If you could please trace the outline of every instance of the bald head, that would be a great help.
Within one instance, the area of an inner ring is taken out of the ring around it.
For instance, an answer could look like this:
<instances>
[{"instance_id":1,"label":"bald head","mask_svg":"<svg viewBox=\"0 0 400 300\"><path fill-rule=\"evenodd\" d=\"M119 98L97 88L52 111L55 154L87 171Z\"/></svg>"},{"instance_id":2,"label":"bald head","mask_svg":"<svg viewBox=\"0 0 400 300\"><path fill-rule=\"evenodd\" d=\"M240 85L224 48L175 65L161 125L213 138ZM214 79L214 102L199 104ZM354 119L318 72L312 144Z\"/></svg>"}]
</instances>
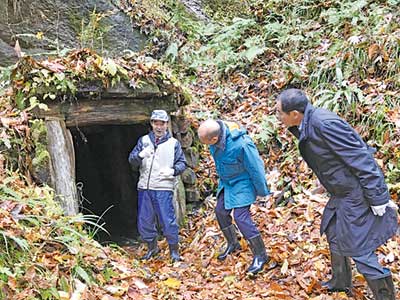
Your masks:
<instances>
[{"instance_id":1,"label":"bald head","mask_svg":"<svg viewBox=\"0 0 400 300\"><path fill-rule=\"evenodd\" d=\"M217 121L210 119L208 119L200 124L198 131L198 135L201 142L205 144L212 145L218 142L218 138L221 130L219 123Z\"/></svg>"}]
</instances>

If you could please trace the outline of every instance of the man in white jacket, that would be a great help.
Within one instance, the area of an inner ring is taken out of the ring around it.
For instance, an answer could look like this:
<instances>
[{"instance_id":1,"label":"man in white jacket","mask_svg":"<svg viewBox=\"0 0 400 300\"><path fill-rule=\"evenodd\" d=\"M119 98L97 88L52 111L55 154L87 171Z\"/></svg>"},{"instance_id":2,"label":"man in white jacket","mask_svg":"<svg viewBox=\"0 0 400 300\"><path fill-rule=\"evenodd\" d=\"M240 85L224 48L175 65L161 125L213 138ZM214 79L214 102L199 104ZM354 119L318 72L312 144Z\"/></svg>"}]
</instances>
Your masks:
<instances>
[{"instance_id":1,"label":"man in white jacket","mask_svg":"<svg viewBox=\"0 0 400 300\"><path fill-rule=\"evenodd\" d=\"M142 259L146 260L158 254L159 250L157 243L157 218L161 226L162 231L168 242L170 251L170 255L173 262L181 260L178 249L178 232L179 228L177 224L173 203L173 193L175 177L183 172L186 167L186 161L179 141L172 137L168 131L168 125L169 117L165 110L153 110L150 120L152 131L148 134L139 138L138 142L129 155L129 162L133 168L139 169L140 175L138 183L138 229L141 236L148 246L148 251Z\"/></svg>"}]
</instances>

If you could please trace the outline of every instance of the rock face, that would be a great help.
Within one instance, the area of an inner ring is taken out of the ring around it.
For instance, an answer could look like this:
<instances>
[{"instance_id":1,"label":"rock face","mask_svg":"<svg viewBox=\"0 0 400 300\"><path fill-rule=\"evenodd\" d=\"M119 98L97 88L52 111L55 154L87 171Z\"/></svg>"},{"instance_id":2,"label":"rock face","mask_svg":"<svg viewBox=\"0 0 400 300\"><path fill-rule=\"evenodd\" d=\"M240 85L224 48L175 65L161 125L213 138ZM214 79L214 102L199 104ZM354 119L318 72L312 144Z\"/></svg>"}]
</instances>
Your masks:
<instances>
[{"instance_id":1,"label":"rock face","mask_svg":"<svg viewBox=\"0 0 400 300\"><path fill-rule=\"evenodd\" d=\"M209 18L205 12L204 12L202 7L203 5L202 0L182 0L180 1L186 8L186 9L199 19L204 21L208 21L210 19Z\"/></svg>"},{"instance_id":2,"label":"rock face","mask_svg":"<svg viewBox=\"0 0 400 300\"><path fill-rule=\"evenodd\" d=\"M17 39L23 52L27 54L46 55L69 48L90 47L102 54L111 56L119 54L126 49L135 51L142 50L147 39L136 30L132 28L130 18L119 9L117 4L110 0L17 0L1 0L0 5L0 59L0 66L6 66L15 62L17 57L14 47Z\"/></svg>"}]
</instances>

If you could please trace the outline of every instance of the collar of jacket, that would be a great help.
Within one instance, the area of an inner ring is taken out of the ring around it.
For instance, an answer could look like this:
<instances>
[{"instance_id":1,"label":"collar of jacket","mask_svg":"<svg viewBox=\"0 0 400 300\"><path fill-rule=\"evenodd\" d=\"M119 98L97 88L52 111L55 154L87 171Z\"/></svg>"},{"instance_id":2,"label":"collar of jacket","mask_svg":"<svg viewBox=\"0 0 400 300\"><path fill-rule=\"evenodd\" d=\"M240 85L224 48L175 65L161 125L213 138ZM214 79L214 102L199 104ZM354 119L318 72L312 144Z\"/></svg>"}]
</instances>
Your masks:
<instances>
[{"instance_id":1,"label":"collar of jacket","mask_svg":"<svg viewBox=\"0 0 400 300\"><path fill-rule=\"evenodd\" d=\"M299 140L300 142L307 139L308 137L309 126L308 125L313 114L315 110L315 107L310 103L308 103L305 109L303 120L302 129L299 133Z\"/></svg>"},{"instance_id":2,"label":"collar of jacket","mask_svg":"<svg viewBox=\"0 0 400 300\"><path fill-rule=\"evenodd\" d=\"M167 131L165 135L162 137L160 139L157 145L158 145L165 142L171 137L169 131ZM152 141L153 145L156 145L154 132L152 130L149 134L150 140Z\"/></svg>"},{"instance_id":3,"label":"collar of jacket","mask_svg":"<svg viewBox=\"0 0 400 300\"><path fill-rule=\"evenodd\" d=\"M212 146L220 150L224 151L226 146L226 142L229 137L233 138L231 139L236 139L241 136L247 133L246 132L246 131L237 124L238 123L228 121L224 122L220 120L217 120L218 124L220 125L222 130L221 131L217 143Z\"/></svg>"},{"instance_id":4,"label":"collar of jacket","mask_svg":"<svg viewBox=\"0 0 400 300\"><path fill-rule=\"evenodd\" d=\"M301 141L307 139L308 135L308 124L312 115L315 111L315 107L310 103L308 103L305 110L301 128L302 129L300 132L299 126L293 126L288 128L289 131L297 138Z\"/></svg>"},{"instance_id":5,"label":"collar of jacket","mask_svg":"<svg viewBox=\"0 0 400 300\"><path fill-rule=\"evenodd\" d=\"M216 142L215 147L222 150L223 151L225 150L226 140L228 130L227 129L225 125L221 120L217 120L217 122L219 125L221 129L219 134L217 144Z\"/></svg>"}]
</instances>

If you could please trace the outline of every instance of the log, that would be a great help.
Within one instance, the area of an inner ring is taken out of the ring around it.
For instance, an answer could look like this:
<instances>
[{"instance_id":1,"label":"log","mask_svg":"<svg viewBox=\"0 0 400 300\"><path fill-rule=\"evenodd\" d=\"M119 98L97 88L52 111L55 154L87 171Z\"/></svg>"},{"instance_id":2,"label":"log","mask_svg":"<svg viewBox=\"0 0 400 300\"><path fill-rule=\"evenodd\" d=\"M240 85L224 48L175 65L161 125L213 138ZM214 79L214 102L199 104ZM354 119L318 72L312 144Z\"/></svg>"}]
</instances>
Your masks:
<instances>
[{"instance_id":1,"label":"log","mask_svg":"<svg viewBox=\"0 0 400 300\"><path fill-rule=\"evenodd\" d=\"M177 221L177 222L180 226L184 225L184 220L186 213L186 194L184 185L180 177L181 176L177 177L177 183L174 189L173 204Z\"/></svg>"},{"instance_id":2,"label":"log","mask_svg":"<svg viewBox=\"0 0 400 300\"><path fill-rule=\"evenodd\" d=\"M74 103L67 102L61 103L49 103L47 111L37 109L34 113L40 118L56 118L65 120L66 126L69 127L93 125L103 125L114 124L119 125L144 123L149 121L152 110L157 109L163 109L169 112L176 111L178 107L176 102L171 100L171 96L165 98L143 99L106 99L86 101L78 101Z\"/></svg>"},{"instance_id":3,"label":"log","mask_svg":"<svg viewBox=\"0 0 400 300\"><path fill-rule=\"evenodd\" d=\"M50 156L50 170L52 185L56 193L56 200L59 201L66 215L75 215L79 212L78 205L78 200L75 179L75 162L74 151L71 133L66 127L66 124L61 120L54 119L46 121L48 145L48 149Z\"/></svg>"}]
</instances>

